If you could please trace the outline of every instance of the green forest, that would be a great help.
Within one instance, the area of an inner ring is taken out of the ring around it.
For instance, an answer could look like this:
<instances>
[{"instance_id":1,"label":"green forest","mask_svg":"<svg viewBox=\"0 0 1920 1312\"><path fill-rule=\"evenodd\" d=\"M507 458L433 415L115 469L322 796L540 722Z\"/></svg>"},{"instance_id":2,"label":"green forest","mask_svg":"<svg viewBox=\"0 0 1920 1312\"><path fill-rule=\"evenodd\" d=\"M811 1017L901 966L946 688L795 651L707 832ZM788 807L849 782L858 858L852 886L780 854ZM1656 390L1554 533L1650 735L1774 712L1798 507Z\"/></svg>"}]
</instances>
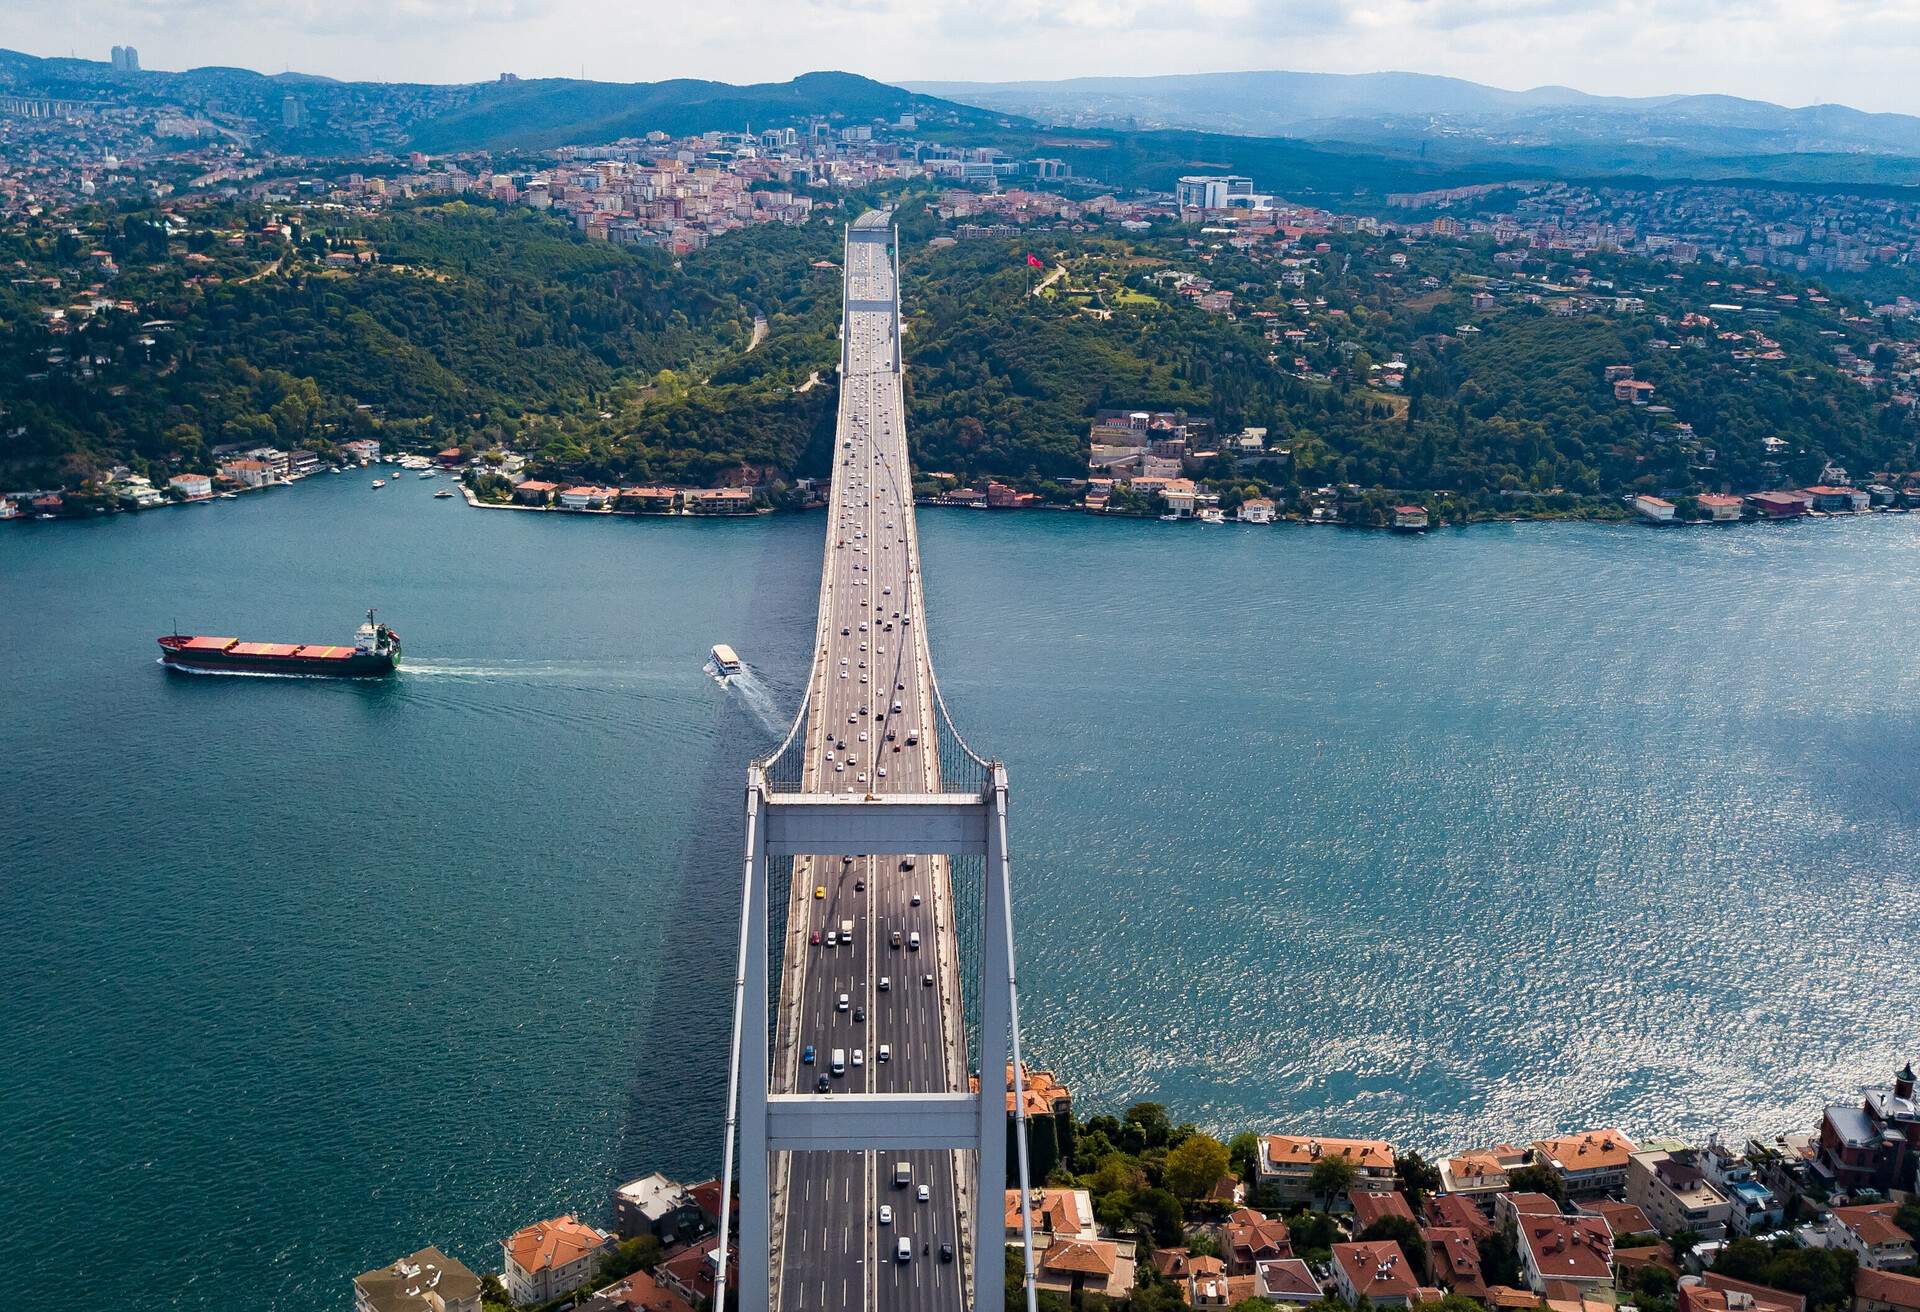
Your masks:
<instances>
[{"instance_id":1,"label":"green forest","mask_svg":"<svg viewBox=\"0 0 1920 1312\"><path fill-rule=\"evenodd\" d=\"M1836 366L1843 351L1889 363L1908 348L1847 303L1782 279L1767 291L1785 310L1717 324L1695 312L1729 295L1726 270L1656 266L1618 256L1547 262L1509 280L1489 241L1410 243L1354 231L1294 248L1236 249L1188 229L1039 231L1015 240L932 241L948 231L919 198L902 207L910 433L921 472L1008 480L1058 502L1078 501L1092 414L1105 407L1186 411L1224 435L1259 426L1288 460L1244 469L1226 454L1195 472L1229 497L1348 484L1358 506L1418 495L1452 516L1614 512L1626 492L1692 493L1813 482L1830 459L1861 475L1914 470L1917 423L1881 375L1862 381ZM589 242L557 218L493 204L410 203L374 215L320 207L275 217L249 208L99 213L86 228L26 226L0 235L0 255L17 273L0 298L0 488L87 487L118 463L148 475L211 470L213 446L254 441L322 450L349 436L376 436L393 449L518 449L547 477L705 484L746 467L764 488L825 471L833 419L840 220L872 198L857 196L811 223L732 232L685 257ZM1616 402L1605 370L1623 365L1654 386L1653 407ZM1232 314L1204 312L1190 293L1201 285L1233 296ZM1029 296L1029 252L1060 276L1043 294ZM749 352L756 314L767 319L766 339Z\"/></svg>"}]
</instances>

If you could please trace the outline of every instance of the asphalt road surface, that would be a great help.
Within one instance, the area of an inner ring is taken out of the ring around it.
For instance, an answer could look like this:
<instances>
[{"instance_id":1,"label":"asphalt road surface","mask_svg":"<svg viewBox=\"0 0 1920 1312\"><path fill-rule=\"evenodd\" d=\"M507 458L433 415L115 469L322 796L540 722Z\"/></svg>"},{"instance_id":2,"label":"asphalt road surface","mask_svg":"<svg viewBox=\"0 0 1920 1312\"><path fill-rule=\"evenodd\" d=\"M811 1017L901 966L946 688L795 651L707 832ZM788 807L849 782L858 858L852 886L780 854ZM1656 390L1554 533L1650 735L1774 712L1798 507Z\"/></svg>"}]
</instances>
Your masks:
<instances>
[{"instance_id":1,"label":"asphalt road surface","mask_svg":"<svg viewBox=\"0 0 1920 1312\"><path fill-rule=\"evenodd\" d=\"M808 792L938 792L940 780L920 604L919 565L897 354L891 215L873 210L851 226L845 257L847 368L842 378L818 635L805 740L804 780ZM800 859L795 865L774 1073L776 1091L814 1092L823 1076L830 1092L943 1092L964 1086L951 905L944 859L927 856ZM786 1154L775 1180L775 1264L783 1309L962 1309L961 1187L953 1152ZM910 1184L894 1183L899 1162L908 1163ZM895 1256L900 1239L908 1241L909 1260Z\"/></svg>"}]
</instances>

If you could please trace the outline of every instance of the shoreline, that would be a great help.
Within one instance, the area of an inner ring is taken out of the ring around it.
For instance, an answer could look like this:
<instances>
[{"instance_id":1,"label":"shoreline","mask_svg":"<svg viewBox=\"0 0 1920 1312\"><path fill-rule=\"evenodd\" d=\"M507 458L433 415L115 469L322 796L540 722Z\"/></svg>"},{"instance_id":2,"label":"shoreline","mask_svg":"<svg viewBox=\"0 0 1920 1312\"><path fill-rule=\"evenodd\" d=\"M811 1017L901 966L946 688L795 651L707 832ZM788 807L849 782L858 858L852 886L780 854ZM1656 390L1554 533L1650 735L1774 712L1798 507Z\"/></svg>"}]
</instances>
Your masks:
<instances>
[{"instance_id":1,"label":"shoreline","mask_svg":"<svg viewBox=\"0 0 1920 1312\"><path fill-rule=\"evenodd\" d=\"M1602 516L1576 513L1496 514L1411 528L1385 524L1351 524L1335 519L1288 513L1263 522L1229 517L1209 521L1189 514L1177 517L1122 511L1090 511L1079 505L1041 505L998 507L946 501L936 496L914 499L915 508L981 512L1047 512L1144 523L1162 522L1213 527L1282 527L1331 528L1416 538L1437 531L1514 524L1560 524L1629 525L1649 529L1755 526L1809 520L1842 520L1914 513L1911 506L1878 506L1846 511L1809 511L1785 517L1743 516L1737 519L1672 520L1655 522L1634 514ZM702 514L682 509L663 511L573 508L556 505L539 506L481 500L470 486L453 471L446 472L461 497L472 508L600 517L724 520L742 520L776 515L809 514L824 509L824 503L796 509L760 505L738 513ZM157 506L107 505L84 514L40 514L20 505L19 512L0 523L81 522L117 515L208 504L288 487L276 481L259 487L234 488L203 497L167 501ZM324 470L295 477L295 484L326 475ZM364 472L373 467L343 468L340 473Z\"/></svg>"},{"instance_id":2,"label":"shoreline","mask_svg":"<svg viewBox=\"0 0 1920 1312\"><path fill-rule=\"evenodd\" d=\"M472 488L463 482L457 482L458 489L468 505L477 509L492 509L602 517L659 518L694 518L706 520L746 519L782 513L773 507L754 507L743 513L721 514L699 514L685 510L654 511L622 510L612 507L596 509L578 509L555 505L526 505L515 502L492 502L480 500Z\"/></svg>"}]
</instances>

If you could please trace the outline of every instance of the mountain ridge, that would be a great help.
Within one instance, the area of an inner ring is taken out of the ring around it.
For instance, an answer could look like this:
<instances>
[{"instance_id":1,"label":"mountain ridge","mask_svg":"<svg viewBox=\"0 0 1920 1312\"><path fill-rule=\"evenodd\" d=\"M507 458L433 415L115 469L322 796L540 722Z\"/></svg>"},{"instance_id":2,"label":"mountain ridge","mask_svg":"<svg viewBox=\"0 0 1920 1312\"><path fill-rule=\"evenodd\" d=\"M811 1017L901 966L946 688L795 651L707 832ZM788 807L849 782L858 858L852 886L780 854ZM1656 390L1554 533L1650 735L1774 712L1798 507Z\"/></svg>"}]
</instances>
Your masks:
<instances>
[{"instance_id":1,"label":"mountain ridge","mask_svg":"<svg viewBox=\"0 0 1920 1312\"><path fill-rule=\"evenodd\" d=\"M0 49L0 93L145 109L181 108L252 141L297 153L419 149L440 153L487 149L542 149L571 144L597 144L658 129L676 135L817 117L858 122L910 113L964 125L1004 124L1006 116L929 97L852 73L829 70L804 73L782 83L735 84L697 79L623 83L550 78L448 84L344 81L291 71L272 74L228 66L123 72L101 62Z\"/></svg>"},{"instance_id":2,"label":"mountain ridge","mask_svg":"<svg viewBox=\"0 0 1920 1312\"><path fill-rule=\"evenodd\" d=\"M1604 96L1554 84L1513 91L1454 77L1397 71L1355 74L1253 70L1236 72L1004 82L902 81L906 89L992 110L1078 126L1147 126L1319 140L1342 138L1368 144L1409 138L1475 137L1492 146L1516 135L1539 134L1567 143L1612 140L1673 146L1704 153L1812 153L1829 151L1920 156L1920 117L1825 103L1794 107L1720 93L1676 93L1643 97Z\"/></svg>"}]
</instances>

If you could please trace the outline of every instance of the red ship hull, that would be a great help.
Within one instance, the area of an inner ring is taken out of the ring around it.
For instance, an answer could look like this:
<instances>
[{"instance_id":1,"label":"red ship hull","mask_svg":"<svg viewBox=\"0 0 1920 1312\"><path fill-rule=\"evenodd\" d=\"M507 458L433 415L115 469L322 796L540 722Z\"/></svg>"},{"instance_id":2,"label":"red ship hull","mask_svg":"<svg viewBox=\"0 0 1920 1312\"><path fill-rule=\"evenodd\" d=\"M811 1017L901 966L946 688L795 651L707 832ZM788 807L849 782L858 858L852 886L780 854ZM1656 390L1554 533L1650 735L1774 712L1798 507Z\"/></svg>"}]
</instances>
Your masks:
<instances>
[{"instance_id":1,"label":"red ship hull","mask_svg":"<svg viewBox=\"0 0 1920 1312\"><path fill-rule=\"evenodd\" d=\"M242 642L235 639L197 635L169 635L158 638L163 662L172 667L207 672L292 674L328 677L377 677L394 672L400 648L396 638L390 651L361 652L353 647L316 644L281 644Z\"/></svg>"}]
</instances>

